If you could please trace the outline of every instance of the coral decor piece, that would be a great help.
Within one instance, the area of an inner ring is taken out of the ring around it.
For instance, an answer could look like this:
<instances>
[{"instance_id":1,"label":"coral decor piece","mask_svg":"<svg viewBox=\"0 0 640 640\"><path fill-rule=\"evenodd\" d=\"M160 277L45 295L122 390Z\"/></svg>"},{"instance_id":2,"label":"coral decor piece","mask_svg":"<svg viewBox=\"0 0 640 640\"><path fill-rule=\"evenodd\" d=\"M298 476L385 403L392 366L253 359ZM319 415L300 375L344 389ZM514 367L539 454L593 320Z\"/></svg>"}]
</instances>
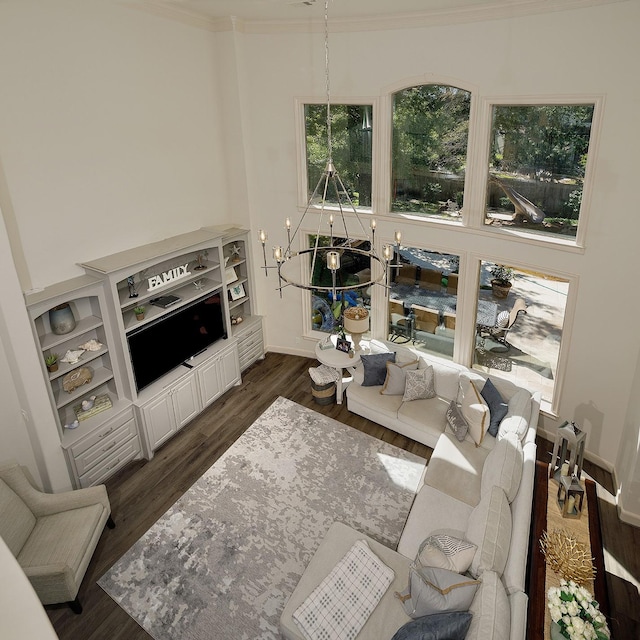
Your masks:
<instances>
[{"instance_id":1,"label":"coral decor piece","mask_svg":"<svg viewBox=\"0 0 640 640\"><path fill-rule=\"evenodd\" d=\"M562 529L555 529L550 533L544 532L540 540L540 545L546 561L554 572L566 580L572 580L580 585L584 585L595 578L596 572L590 552L586 545L580 542L570 533Z\"/></svg>"}]
</instances>

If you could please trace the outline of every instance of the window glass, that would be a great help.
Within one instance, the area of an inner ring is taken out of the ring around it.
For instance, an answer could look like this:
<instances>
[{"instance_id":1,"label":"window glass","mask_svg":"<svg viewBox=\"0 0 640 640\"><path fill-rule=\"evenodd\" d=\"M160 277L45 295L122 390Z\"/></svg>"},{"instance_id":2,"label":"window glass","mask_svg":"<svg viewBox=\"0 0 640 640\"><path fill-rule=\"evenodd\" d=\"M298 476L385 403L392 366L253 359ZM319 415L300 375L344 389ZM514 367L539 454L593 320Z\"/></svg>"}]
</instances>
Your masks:
<instances>
[{"instance_id":1,"label":"window glass","mask_svg":"<svg viewBox=\"0 0 640 640\"><path fill-rule=\"evenodd\" d=\"M456 327L456 318L459 256L451 254L429 251L413 247L402 246L395 255L391 268L391 281L388 306L388 339L397 344L409 343L421 350L452 359Z\"/></svg>"},{"instance_id":2,"label":"window glass","mask_svg":"<svg viewBox=\"0 0 640 640\"><path fill-rule=\"evenodd\" d=\"M371 105L332 105L330 109L331 119L332 157L334 165L355 207L366 209L371 207L372 187L372 150L373 118ZM327 139L327 104L306 104L305 110L306 161L307 165L307 192L310 199L327 165L328 156ZM325 201L336 204L338 199L335 192L329 192ZM317 196L318 203L322 197L320 192Z\"/></svg>"},{"instance_id":3,"label":"window glass","mask_svg":"<svg viewBox=\"0 0 640 640\"><path fill-rule=\"evenodd\" d=\"M335 300L331 291L313 291L311 295L311 311L310 315L312 329L324 332L330 333L341 324L341 316L345 308L355 306L362 306L370 311L370 287L357 288L358 283L371 281L371 259L367 256L346 250L341 253L340 266L336 274L336 286L357 286L353 290L342 292L337 292ZM313 253L309 253L309 268L312 273L312 284L316 286L332 287L332 271L327 267L325 252L318 252L314 265ZM319 247L330 246L331 240L330 236L319 236ZM356 248L366 251L370 251L370 242L362 241ZM345 242L344 238L333 238L333 245L338 246ZM308 247L314 248L316 236L309 236Z\"/></svg>"},{"instance_id":4,"label":"window glass","mask_svg":"<svg viewBox=\"0 0 640 640\"><path fill-rule=\"evenodd\" d=\"M423 85L405 89L395 94L393 98L392 194L392 212L404 212L449 219L458 219L463 205L471 93L449 85Z\"/></svg>"},{"instance_id":5,"label":"window glass","mask_svg":"<svg viewBox=\"0 0 640 640\"><path fill-rule=\"evenodd\" d=\"M543 273L514 268L482 261L481 267L474 361L474 367L488 373L494 371L499 375L527 388L541 391L543 400L552 403L563 329L569 282Z\"/></svg>"},{"instance_id":6,"label":"window glass","mask_svg":"<svg viewBox=\"0 0 640 640\"><path fill-rule=\"evenodd\" d=\"M539 105L535 106L494 106L487 193L485 224L520 228L537 233L556 234L575 237L577 233L594 107L593 105Z\"/></svg>"}]
</instances>

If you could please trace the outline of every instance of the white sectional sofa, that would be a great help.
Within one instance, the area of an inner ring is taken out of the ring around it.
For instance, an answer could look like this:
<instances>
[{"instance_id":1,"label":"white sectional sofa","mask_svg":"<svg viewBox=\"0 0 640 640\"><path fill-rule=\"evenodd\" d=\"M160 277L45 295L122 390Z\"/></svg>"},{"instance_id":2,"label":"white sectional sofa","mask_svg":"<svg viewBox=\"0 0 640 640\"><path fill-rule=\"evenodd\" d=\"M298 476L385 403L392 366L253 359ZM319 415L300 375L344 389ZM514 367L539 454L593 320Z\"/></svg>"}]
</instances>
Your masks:
<instances>
[{"instance_id":1,"label":"white sectional sofa","mask_svg":"<svg viewBox=\"0 0 640 640\"><path fill-rule=\"evenodd\" d=\"M358 640L390 640L398 629L411 620L394 594L406 589L411 564L423 540L432 535L444 532L472 542L477 548L469 573L481 581L469 610L473 615L466 640L525 640L528 599L525 590L536 453L535 439L541 394L523 390L510 382L490 377L509 409L500 423L497 435L483 434L478 445L468 434L461 441L448 425L447 413L452 400L462 404L461 389L469 389L469 381L474 380L474 389L481 389L487 377L456 364L439 360L418 352L391 344L374 344L375 352L394 351L397 363L406 363L418 358L418 369L433 367L436 397L403 402L403 395L382 395L380 386L363 386L363 372L360 364L347 391L348 409L434 448L396 550L388 548L341 523L332 526L309 564L284 610L281 619L281 633L289 640L304 640L304 636L292 615L358 540L367 540L371 549L395 574L394 580L357 636Z\"/></svg>"}]
</instances>

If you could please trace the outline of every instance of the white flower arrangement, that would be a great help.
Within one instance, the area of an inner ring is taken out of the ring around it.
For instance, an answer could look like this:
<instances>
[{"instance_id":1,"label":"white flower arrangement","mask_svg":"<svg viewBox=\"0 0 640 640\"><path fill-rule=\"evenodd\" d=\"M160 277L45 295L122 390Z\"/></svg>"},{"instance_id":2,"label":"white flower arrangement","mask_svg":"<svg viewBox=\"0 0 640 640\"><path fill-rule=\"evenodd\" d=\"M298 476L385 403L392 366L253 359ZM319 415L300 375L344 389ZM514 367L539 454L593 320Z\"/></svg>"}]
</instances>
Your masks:
<instances>
[{"instance_id":1,"label":"white flower arrangement","mask_svg":"<svg viewBox=\"0 0 640 640\"><path fill-rule=\"evenodd\" d=\"M551 587L548 591L548 606L552 620L559 625L562 636L570 640L609 640L610 632L604 615L600 612L598 603L594 600L592 595L588 590L572 581L567 581L563 579L560 587Z\"/></svg>"}]
</instances>

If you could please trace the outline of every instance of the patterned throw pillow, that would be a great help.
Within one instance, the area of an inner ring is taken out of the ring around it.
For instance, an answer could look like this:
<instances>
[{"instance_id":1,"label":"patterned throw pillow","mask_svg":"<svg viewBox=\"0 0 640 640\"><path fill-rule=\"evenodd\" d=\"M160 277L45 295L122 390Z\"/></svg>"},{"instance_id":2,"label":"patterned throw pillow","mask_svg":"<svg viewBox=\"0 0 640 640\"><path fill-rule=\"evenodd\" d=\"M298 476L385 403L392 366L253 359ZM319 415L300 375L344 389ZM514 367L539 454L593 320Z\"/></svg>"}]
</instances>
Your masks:
<instances>
[{"instance_id":1,"label":"patterned throw pillow","mask_svg":"<svg viewBox=\"0 0 640 640\"><path fill-rule=\"evenodd\" d=\"M468 430L468 425L462 414L460 409L454 400L452 400L446 413L446 420L458 440L463 441L466 437Z\"/></svg>"},{"instance_id":2,"label":"patterned throw pillow","mask_svg":"<svg viewBox=\"0 0 640 640\"><path fill-rule=\"evenodd\" d=\"M428 399L436 396L434 378L434 368L430 365L423 369L413 370L406 372L406 383L403 397L403 401L411 401L421 399Z\"/></svg>"},{"instance_id":3,"label":"patterned throw pillow","mask_svg":"<svg viewBox=\"0 0 640 640\"><path fill-rule=\"evenodd\" d=\"M477 546L470 542L444 533L431 535L421 543L416 558L416 563L422 566L438 567L459 573L465 573L469 568L474 558Z\"/></svg>"},{"instance_id":4,"label":"patterned throw pillow","mask_svg":"<svg viewBox=\"0 0 640 640\"><path fill-rule=\"evenodd\" d=\"M473 617L471 613L467 612L446 612L425 616L411 621L402 626L394 635L392 640L441 640L445 638L448 640L463 640L465 639Z\"/></svg>"}]
</instances>

